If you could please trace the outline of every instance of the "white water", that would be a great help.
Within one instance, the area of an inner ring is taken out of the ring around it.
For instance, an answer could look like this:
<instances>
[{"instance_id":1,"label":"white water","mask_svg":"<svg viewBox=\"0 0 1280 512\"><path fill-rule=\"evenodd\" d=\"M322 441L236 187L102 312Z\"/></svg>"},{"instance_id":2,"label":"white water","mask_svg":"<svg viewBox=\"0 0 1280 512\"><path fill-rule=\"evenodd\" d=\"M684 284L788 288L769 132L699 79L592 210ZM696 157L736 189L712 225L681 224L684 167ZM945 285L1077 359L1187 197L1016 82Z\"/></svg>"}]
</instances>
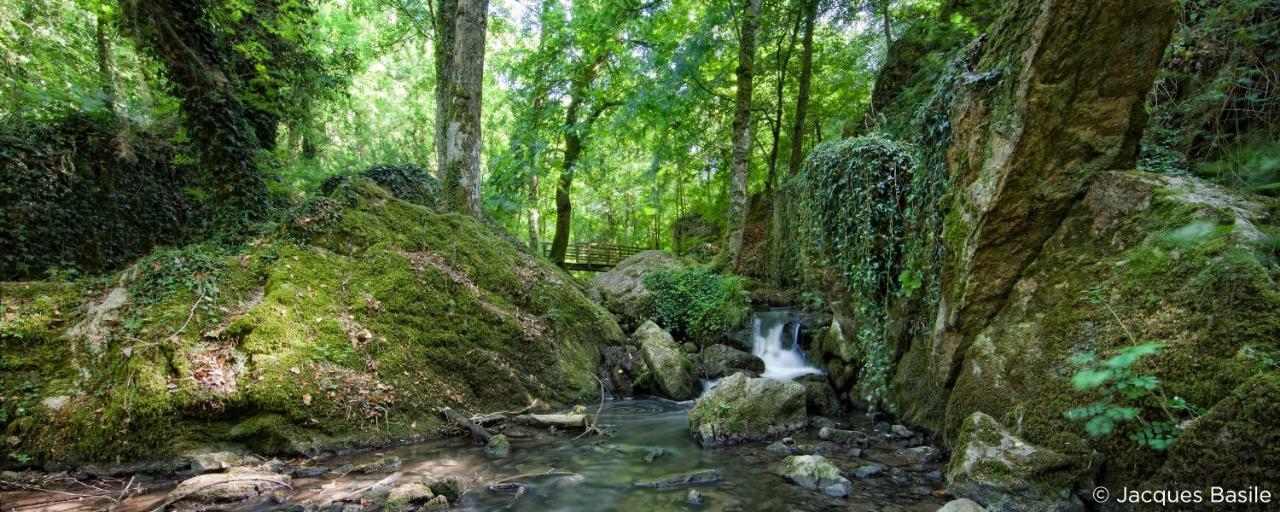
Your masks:
<instances>
[{"instance_id":1,"label":"white water","mask_svg":"<svg viewBox=\"0 0 1280 512\"><path fill-rule=\"evenodd\" d=\"M764 360L765 370L762 377L784 380L791 380L804 375L822 373L807 362L797 342L800 325L798 321L787 323L794 318L791 311L787 310L757 311L753 318L753 343L752 354Z\"/></svg>"}]
</instances>

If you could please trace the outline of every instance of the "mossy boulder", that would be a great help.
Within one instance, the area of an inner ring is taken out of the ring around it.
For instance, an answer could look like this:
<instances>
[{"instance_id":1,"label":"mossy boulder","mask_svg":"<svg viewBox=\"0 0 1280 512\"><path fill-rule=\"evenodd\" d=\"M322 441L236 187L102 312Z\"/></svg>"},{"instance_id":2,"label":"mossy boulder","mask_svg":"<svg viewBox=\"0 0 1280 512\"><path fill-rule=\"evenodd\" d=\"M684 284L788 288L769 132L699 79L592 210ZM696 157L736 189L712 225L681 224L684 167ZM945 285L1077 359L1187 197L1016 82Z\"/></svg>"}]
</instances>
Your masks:
<instances>
[{"instance_id":1,"label":"mossy boulder","mask_svg":"<svg viewBox=\"0 0 1280 512\"><path fill-rule=\"evenodd\" d=\"M778 466L772 469L774 473L803 488L822 492L832 497L846 497L851 490L852 484L842 473L840 469L820 455L794 455L786 457Z\"/></svg>"},{"instance_id":2,"label":"mossy boulder","mask_svg":"<svg viewBox=\"0 0 1280 512\"><path fill-rule=\"evenodd\" d=\"M703 446L715 446L774 438L803 427L806 421L806 391L804 386L795 382L764 378L750 378L741 372L723 379L718 386L699 399L689 414L691 435Z\"/></svg>"},{"instance_id":3,"label":"mossy boulder","mask_svg":"<svg viewBox=\"0 0 1280 512\"><path fill-rule=\"evenodd\" d=\"M702 372L708 378L719 378L740 371L745 371L757 375L764 373L765 365L762 359L752 354L721 344L714 344L703 349L701 354Z\"/></svg>"},{"instance_id":4,"label":"mossy boulder","mask_svg":"<svg viewBox=\"0 0 1280 512\"><path fill-rule=\"evenodd\" d=\"M1054 451L1029 444L1009 432L993 418L982 413L974 413L965 422L947 471L949 490L954 494L975 500L991 512L1075 512L1084 510L1083 502L1074 494L1075 474L1069 457Z\"/></svg>"},{"instance_id":5,"label":"mossy boulder","mask_svg":"<svg viewBox=\"0 0 1280 512\"><path fill-rule=\"evenodd\" d=\"M367 179L355 178L324 199L326 215L288 223L279 234L234 247L199 245L158 251L110 280L86 279L70 285L5 283L0 290L0 393L30 401L18 415L19 401L6 401L1 430L22 440L25 452L44 460L77 462L163 456L222 441L239 442L263 452L315 454L328 449L381 444L434 435L439 407L491 411L523 406L535 398L557 405L595 400L600 390L595 375L601 345L623 343L624 337L609 313L586 298L568 274L522 251L477 220L400 200ZM127 294L116 319L90 337L72 330L91 314L80 304L105 302L117 287ZM47 397L66 397L55 410L34 405Z\"/></svg>"},{"instance_id":6,"label":"mossy boulder","mask_svg":"<svg viewBox=\"0 0 1280 512\"><path fill-rule=\"evenodd\" d=\"M667 253L655 249L637 253L619 263L613 269L596 275L588 284L592 293L598 293L602 305L617 316L618 321L622 328L628 330L638 327L643 320L647 298L650 292L645 285L645 277L658 270L683 267L684 263Z\"/></svg>"},{"instance_id":7,"label":"mossy boulder","mask_svg":"<svg viewBox=\"0 0 1280 512\"><path fill-rule=\"evenodd\" d=\"M681 349L674 341L670 334L651 321L647 321L635 331L634 338L640 349L640 353L651 375L656 390L665 397L675 400L688 400L696 397L699 391L699 383L696 364Z\"/></svg>"}]
</instances>

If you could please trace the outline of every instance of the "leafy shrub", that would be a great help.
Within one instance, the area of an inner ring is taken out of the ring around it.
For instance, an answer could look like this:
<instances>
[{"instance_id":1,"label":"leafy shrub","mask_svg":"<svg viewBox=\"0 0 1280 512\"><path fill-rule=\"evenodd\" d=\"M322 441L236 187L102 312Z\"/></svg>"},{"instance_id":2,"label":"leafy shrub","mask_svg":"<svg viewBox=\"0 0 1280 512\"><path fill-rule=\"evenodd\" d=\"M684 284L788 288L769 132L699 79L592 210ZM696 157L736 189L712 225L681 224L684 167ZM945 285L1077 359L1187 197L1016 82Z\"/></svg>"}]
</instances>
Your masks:
<instances>
[{"instance_id":1,"label":"leafy shrub","mask_svg":"<svg viewBox=\"0 0 1280 512\"><path fill-rule=\"evenodd\" d=\"M685 267L659 270L645 277L645 286L651 293L645 306L646 318L654 321L678 338L694 340L702 344L710 342L743 324L750 313L748 300L741 277L720 275L699 267Z\"/></svg>"},{"instance_id":2,"label":"leafy shrub","mask_svg":"<svg viewBox=\"0 0 1280 512\"><path fill-rule=\"evenodd\" d=\"M375 165L361 172L352 174L341 174L330 177L321 185L321 192L327 196L342 185L349 182L352 177L359 176L369 178L390 192L394 196L400 199L433 208L437 208L442 189L436 178L423 168L412 164L400 164L398 165Z\"/></svg>"}]
</instances>

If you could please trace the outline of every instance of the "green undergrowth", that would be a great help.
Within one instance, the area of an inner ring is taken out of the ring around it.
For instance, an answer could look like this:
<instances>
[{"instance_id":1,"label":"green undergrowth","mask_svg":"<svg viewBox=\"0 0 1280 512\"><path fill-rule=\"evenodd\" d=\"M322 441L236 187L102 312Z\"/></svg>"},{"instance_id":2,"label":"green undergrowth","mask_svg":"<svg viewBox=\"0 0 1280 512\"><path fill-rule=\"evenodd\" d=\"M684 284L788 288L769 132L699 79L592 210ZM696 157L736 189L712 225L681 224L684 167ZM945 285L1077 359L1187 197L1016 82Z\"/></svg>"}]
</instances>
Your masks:
<instances>
[{"instance_id":1,"label":"green undergrowth","mask_svg":"<svg viewBox=\"0 0 1280 512\"><path fill-rule=\"evenodd\" d=\"M297 210L278 234L233 247L198 245L155 251L110 280L62 285L42 283L5 284L0 341L4 346L2 389L0 430L18 439L23 452L44 461L110 461L178 454L215 442L236 441L263 452L301 453L434 435L440 406L475 411L510 409L537 399L552 405L578 403L598 397L599 385L594 376L600 345L620 342L623 336L609 314L585 298L567 274L515 248L477 220L400 200L366 179L357 177ZM107 300L118 278L129 299L90 334L68 335L68 330L94 316L80 304Z\"/></svg>"}]
</instances>

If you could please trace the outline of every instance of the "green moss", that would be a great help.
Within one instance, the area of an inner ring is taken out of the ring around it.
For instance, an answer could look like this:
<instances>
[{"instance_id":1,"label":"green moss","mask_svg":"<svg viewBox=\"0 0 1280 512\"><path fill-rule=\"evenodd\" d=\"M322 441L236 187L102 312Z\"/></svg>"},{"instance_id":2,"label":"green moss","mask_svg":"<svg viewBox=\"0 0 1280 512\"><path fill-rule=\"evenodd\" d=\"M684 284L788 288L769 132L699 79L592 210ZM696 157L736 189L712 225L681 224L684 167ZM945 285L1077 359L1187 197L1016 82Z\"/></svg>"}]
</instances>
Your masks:
<instances>
[{"instance_id":1,"label":"green moss","mask_svg":"<svg viewBox=\"0 0 1280 512\"><path fill-rule=\"evenodd\" d=\"M466 410L511 409L537 398L554 405L592 401L600 389L594 377L599 344L621 342L623 336L610 315L584 297L568 275L518 250L476 220L401 201L367 180L358 179L334 192L335 214L303 231L289 230L285 239L262 239L243 247L192 246L156 252L123 274L130 295L117 323L109 326L101 353L84 356L83 372L69 368L52 353L19 364L38 382L31 400L47 396L60 375L74 384L59 384L71 398L61 411L37 411L39 420L19 433L34 455L57 460L99 460L158 456L205 443L229 439L266 452L311 453L324 447L367 445L426 435L438 424L437 409L445 405ZM4 325L4 343L36 338L52 347L66 347L65 328L81 320L79 294L67 298L43 288L13 299L22 319ZM49 310L63 303L68 319L56 320Z\"/></svg>"}]
</instances>

